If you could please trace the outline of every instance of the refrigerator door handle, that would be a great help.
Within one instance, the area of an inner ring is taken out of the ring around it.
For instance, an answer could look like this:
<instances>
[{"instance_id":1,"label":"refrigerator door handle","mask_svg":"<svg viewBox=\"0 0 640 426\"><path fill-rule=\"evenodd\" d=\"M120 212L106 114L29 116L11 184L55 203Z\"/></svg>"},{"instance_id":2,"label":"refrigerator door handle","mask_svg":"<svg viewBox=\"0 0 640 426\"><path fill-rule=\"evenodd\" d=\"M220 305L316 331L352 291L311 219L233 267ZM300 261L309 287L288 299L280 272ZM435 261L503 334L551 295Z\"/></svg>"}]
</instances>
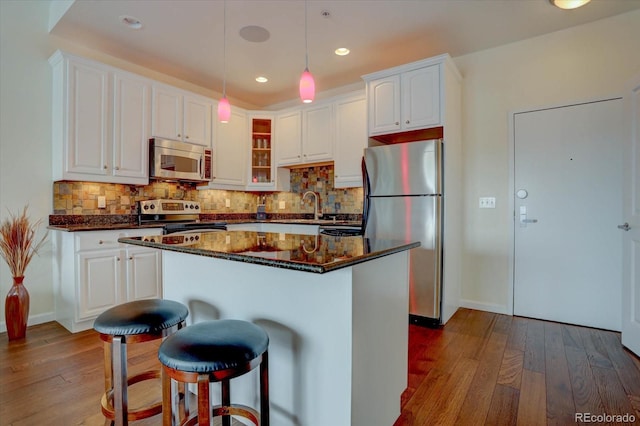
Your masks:
<instances>
[{"instance_id":1,"label":"refrigerator door handle","mask_svg":"<svg viewBox=\"0 0 640 426\"><path fill-rule=\"evenodd\" d=\"M361 164L363 179L363 195L364 193L363 202L362 229L363 234L365 232L368 220L370 207L370 196L371 186L369 176L366 165L365 158L363 155Z\"/></svg>"}]
</instances>

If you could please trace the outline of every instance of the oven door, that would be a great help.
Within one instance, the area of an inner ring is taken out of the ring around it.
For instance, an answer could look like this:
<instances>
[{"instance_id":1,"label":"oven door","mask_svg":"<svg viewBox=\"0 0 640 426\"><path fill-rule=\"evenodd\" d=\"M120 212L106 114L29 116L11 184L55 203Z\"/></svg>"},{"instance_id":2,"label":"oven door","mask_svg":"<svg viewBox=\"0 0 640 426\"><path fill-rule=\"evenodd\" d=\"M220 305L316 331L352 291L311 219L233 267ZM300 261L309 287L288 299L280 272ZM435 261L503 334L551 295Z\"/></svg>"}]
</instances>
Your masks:
<instances>
[{"instance_id":1,"label":"oven door","mask_svg":"<svg viewBox=\"0 0 640 426\"><path fill-rule=\"evenodd\" d=\"M204 165L204 153L196 151L183 151L170 148L155 146L153 150L153 156L150 169L150 178L163 179L197 181L201 181L205 180L203 169Z\"/></svg>"}]
</instances>

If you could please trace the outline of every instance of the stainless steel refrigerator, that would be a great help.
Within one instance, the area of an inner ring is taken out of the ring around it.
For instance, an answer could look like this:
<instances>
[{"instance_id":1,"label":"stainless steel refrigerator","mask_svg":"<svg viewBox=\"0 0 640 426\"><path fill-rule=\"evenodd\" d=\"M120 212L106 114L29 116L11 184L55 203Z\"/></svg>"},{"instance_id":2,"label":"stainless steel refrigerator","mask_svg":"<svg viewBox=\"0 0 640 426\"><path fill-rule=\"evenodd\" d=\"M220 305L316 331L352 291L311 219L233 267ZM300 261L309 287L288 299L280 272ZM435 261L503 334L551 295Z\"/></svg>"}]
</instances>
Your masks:
<instances>
[{"instance_id":1,"label":"stainless steel refrigerator","mask_svg":"<svg viewBox=\"0 0 640 426\"><path fill-rule=\"evenodd\" d=\"M442 199L443 195L442 174L442 140L430 140L366 148L363 161L364 201L363 224L366 236L370 237L408 241L420 241L421 247L410 250L410 293L409 320L413 323L423 325L440 325L441 315L442 265Z\"/></svg>"}]
</instances>

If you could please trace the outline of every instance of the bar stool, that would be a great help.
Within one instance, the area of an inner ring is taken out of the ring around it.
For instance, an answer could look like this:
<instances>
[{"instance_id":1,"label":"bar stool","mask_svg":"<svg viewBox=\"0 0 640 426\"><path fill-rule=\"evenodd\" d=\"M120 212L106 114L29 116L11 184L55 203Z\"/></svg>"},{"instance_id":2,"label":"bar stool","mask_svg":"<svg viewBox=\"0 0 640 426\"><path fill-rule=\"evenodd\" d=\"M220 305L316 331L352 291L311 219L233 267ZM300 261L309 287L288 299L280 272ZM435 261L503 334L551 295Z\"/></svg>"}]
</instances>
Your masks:
<instances>
[{"instance_id":1,"label":"bar stool","mask_svg":"<svg viewBox=\"0 0 640 426\"><path fill-rule=\"evenodd\" d=\"M249 419L257 426L269 426L268 367L268 351L269 337L261 327L246 321L236 320L212 320L191 325L177 332L162 342L158 352L158 357L162 365L163 411L163 425L210 425L210 416L222 416L222 426L230 426L232 414ZM230 379L241 376L260 365L260 414L253 408L238 404L230 404ZM180 409L174 410L175 393L172 389L172 380L182 383L197 383L198 403L197 413L190 415L187 403L183 408L186 417L180 420ZM212 408L210 398L210 382L221 382L221 405Z\"/></svg>"},{"instance_id":2,"label":"bar stool","mask_svg":"<svg viewBox=\"0 0 640 426\"><path fill-rule=\"evenodd\" d=\"M134 411L128 411L128 387L136 383L146 380L161 378L160 370L149 370L131 377L127 376L127 344L147 342L165 337L186 326L185 320L189 313L187 307L176 301L153 299L129 302L119 305L107 310L97 317L94 323L94 329L99 333L104 346L105 390L101 400L102 412L107 419L113 421L117 425L127 425L129 421L139 420L159 414L162 410L162 403L158 402L150 406Z\"/></svg>"}]
</instances>

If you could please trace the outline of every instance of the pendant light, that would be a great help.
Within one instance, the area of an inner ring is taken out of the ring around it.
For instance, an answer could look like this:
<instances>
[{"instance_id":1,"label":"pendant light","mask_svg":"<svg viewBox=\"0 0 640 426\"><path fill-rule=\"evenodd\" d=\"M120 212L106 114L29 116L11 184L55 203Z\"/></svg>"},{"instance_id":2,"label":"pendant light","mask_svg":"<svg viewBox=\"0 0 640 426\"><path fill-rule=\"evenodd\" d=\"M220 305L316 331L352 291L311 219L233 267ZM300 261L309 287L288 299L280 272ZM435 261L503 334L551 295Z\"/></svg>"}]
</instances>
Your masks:
<instances>
[{"instance_id":1,"label":"pendant light","mask_svg":"<svg viewBox=\"0 0 640 426\"><path fill-rule=\"evenodd\" d=\"M307 0L305 0L305 69L300 79L299 88L300 97L304 103L310 103L314 100L315 92L315 83L313 77L309 71L308 66L308 61L307 24Z\"/></svg>"},{"instance_id":2,"label":"pendant light","mask_svg":"<svg viewBox=\"0 0 640 426\"><path fill-rule=\"evenodd\" d=\"M218 118L221 123L229 123L231 113L230 104L226 96L226 0L224 0L224 4L223 31L224 34L223 39L224 39L223 46L223 97L219 100L218 107Z\"/></svg>"}]
</instances>

